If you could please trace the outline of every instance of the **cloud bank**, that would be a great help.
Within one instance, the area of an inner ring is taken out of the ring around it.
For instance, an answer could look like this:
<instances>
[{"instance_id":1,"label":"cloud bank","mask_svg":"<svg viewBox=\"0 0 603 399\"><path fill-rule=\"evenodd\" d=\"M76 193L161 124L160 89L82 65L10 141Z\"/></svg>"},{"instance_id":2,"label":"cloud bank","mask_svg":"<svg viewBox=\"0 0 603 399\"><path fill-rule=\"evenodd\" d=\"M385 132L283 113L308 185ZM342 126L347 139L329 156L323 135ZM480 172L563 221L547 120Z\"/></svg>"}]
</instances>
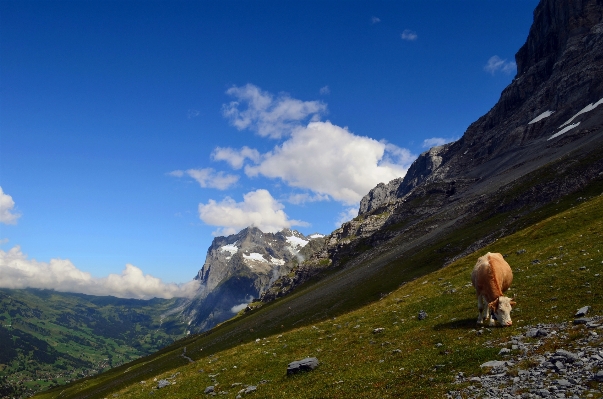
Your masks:
<instances>
[{"instance_id":1,"label":"cloud bank","mask_svg":"<svg viewBox=\"0 0 603 399\"><path fill-rule=\"evenodd\" d=\"M293 226L307 226L308 224L301 221L289 219L283 210L284 206L272 197L270 193L264 189L260 189L245 194L243 202L237 202L229 197L219 202L211 200L206 204L199 204L199 216L202 221L209 225L221 227L213 233L216 235L227 235L234 234L242 229L250 226L254 226L265 232L269 232L274 233Z\"/></svg>"},{"instance_id":2,"label":"cloud bank","mask_svg":"<svg viewBox=\"0 0 603 399\"><path fill-rule=\"evenodd\" d=\"M488 61L484 68L485 71L490 73L494 76L499 71L503 73L508 74L515 72L517 67L515 62L511 61L507 61L506 59L502 59L498 56L494 54Z\"/></svg>"},{"instance_id":3,"label":"cloud bank","mask_svg":"<svg viewBox=\"0 0 603 399\"><path fill-rule=\"evenodd\" d=\"M278 139L289 134L294 129L298 127L303 120L318 120L321 114L326 112L326 104L318 101L303 101L291 98L288 94L282 94L275 98L272 94L264 91L251 83L241 87L232 86L226 93L237 100L223 105L223 114L238 130L249 129L264 137ZM240 106L247 106L241 111Z\"/></svg>"},{"instance_id":4,"label":"cloud bank","mask_svg":"<svg viewBox=\"0 0 603 399\"><path fill-rule=\"evenodd\" d=\"M10 195L4 193L2 188L0 185L0 223L9 224L16 224L18 218L22 215L14 213L13 209L15 205L14 201Z\"/></svg>"},{"instance_id":5,"label":"cloud bank","mask_svg":"<svg viewBox=\"0 0 603 399\"><path fill-rule=\"evenodd\" d=\"M407 150L366 137L354 135L346 129L327 122L311 122L308 126L296 129L288 140L262 156L260 163L245 166L245 173L251 177L260 175L271 178L279 178L292 187L308 189L319 195L327 195L338 201L349 205L357 203L367 192L380 182L388 182L395 178L404 176L410 164L416 158Z\"/></svg>"},{"instance_id":6,"label":"cloud bank","mask_svg":"<svg viewBox=\"0 0 603 399\"><path fill-rule=\"evenodd\" d=\"M52 259L47 263L29 259L21 251L20 246L15 246L7 252L0 250L0 287L16 289L23 288L30 288L53 289L57 291L81 293L92 295L107 296L114 296L122 298L148 299L156 297L160 298L187 297L193 296L199 287L199 283L195 280L185 284L166 284L156 277L143 273L141 269L128 263L121 274L111 274L107 277L101 278L94 278L91 274L77 269L69 260L57 259Z\"/></svg>"}]
</instances>

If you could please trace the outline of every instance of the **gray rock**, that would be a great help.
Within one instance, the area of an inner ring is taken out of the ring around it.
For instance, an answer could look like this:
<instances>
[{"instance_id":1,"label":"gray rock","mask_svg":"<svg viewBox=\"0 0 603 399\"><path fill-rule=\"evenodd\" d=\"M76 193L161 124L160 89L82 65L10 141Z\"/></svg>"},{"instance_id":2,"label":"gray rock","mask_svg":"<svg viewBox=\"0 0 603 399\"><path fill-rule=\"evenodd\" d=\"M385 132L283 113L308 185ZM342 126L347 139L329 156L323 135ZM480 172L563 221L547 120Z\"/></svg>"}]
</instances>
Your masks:
<instances>
[{"instance_id":1,"label":"gray rock","mask_svg":"<svg viewBox=\"0 0 603 399\"><path fill-rule=\"evenodd\" d=\"M248 394L256 391L257 390L257 386L247 386L244 391L244 394Z\"/></svg>"},{"instance_id":2,"label":"gray rock","mask_svg":"<svg viewBox=\"0 0 603 399\"><path fill-rule=\"evenodd\" d=\"M484 363L479 366L482 368L486 367L497 368L501 368L506 366L507 364L507 362L503 361L499 361L493 360L495 361L489 361Z\"/></svg>"},{"instance_id":3,"label":"gray rock","mask_svg":"<svg viewBox=\"0 0 603 399\"><path fill-rule=\"evenodd\" d=\"M157 388L160 389L165 387L169 385L170 385L170 383L169 381L165 379L160 379L157 384Z\"/></svg>"},{"instance_id":4,"label":"gray rock","mask_svg":"<svg viewBox=\"0 0 603 399\"><path fill-rule=\"evenodd\" d=\"M287 375L289 375L304 371L310 371L315 369L319 364L319 360L315 357L309 357L307 358L289 363L287 370Z\"/></svg>"},{"instance_id":5,"label":"gray rock","mask_svg":"<svg viewBox=\"0 0 603 399\"><path fill-rule=\"evenodd\" d=\"M591 307L589 306L585 306L579 309L578 309L574 316L576 318L582 317L586 315L590 309Z\"/></svg>"},{"instance_id":6,"label":"gray rock","mask_svg":"<svg viewBox=\"0 0 603 399\"><path fill-rule=\"evenodd\" d=\"M427 318L427 314L424 310L420 310L417 317L419 321L420 320L423 320Z\"/></svg>"},{"instance_id":7,"label":"gray rock","mask_svg":"<svg viewBox=\"0 0 603 399\"><path fill-rule=\"evenodd\" d=\"M525 334L526 337L533 338L543 337L548 335L547 331L543 329L535 328L530 328Z\"/></svg>"},{"instance_id":8,"label":"gray rock","mask_svg":"<svg viewBox=\"0 0 603 399\"><path fill-rule=\"evenodd\" d=\"M204 393L207 394L211 393L215 391L215 387L213 386L209 386L205 388Z\"/></svg>"},{"instance_id":9,"label":"gray rock","mask_svg":"<svg viewBox=\"0 0 603 399\"><path fill-rule=\"evenodd\" d=\"M401 178L397 178L387 183L389 184L380 183L361 199L358 215L361 215L371 211L381 206L394 201L398 198L396 195L399 187L403 179Z\"/></svg>"},{"instance_id":10,"label":"gray rock","mask_svg":"<svg viewBox=\"0 0 603 399\"><path fill-rule=\"evenodd\" d=\"M376 328L372 331L374 335L375 334L381 333L385 331L385 328Z\"/></svg>"},{"instance_id":11,"label":"gray rock","mask_svg":"<svg viewBox=\"0 0 603 399\"><path fill-rule=\"evenodd\" d=\"M592 319L588 317L580 317L582 318L578 318L574 319L573 324L575 325L579 325L586 324L592 321Z\"/></svg>"},{"instance_id":12,"label":"gray rock","mask_svg":"<svg viewBox=\"0 0 603 399\"><path fill-rule=\"evenodd\" d=\"M563 349L560 349L555 352L555 355L564 357L568 362L573 362L579 359L578 355Z\"/></svg>"},{"instance_id":13,"label":"gray rock","mask_svg":"<svg viewBox=\"0 0 603 399\"><path fill-rule=\"evenodd\" d=\"M507 348L503 348L499 351L499 355L509 355L511 352L511 350Z\"/></svg>"}]
</instances>

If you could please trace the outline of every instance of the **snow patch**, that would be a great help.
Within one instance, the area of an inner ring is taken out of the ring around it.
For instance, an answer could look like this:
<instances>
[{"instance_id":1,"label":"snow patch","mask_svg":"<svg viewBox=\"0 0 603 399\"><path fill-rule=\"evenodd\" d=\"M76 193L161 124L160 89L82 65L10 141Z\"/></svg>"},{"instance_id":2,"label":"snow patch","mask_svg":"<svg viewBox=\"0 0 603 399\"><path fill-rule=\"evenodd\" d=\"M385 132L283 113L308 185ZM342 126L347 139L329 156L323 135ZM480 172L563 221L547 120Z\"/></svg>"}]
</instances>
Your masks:
<instances>
[{"instance_id":1,"label":"snow patch","mask_svg":"<svg viewBox=\"0 0 603 399\"><path fill-rule=\"evenodd\" d=\"M277 265L281 265L281 266L285 264L285 262L284 260L272 257L271 256L271 261L270 263Z\"/></svg>"},{"instance_id":2,"label":"snow patch","mask_svg":"<svg viewBox=\"0 0 603 399\"><path fill-rule=\"evenodd\" d=\"M547 140L547 141L557 137L576 127L581 123L579 122L575 123L566 127L560 131L554 134L550 137Z\"/></svg>"},{"instance_id":3,"label":"snow patch","mask_svg":"<svg viewBox=\"0 0 603 399\"><path fill-rule=\"evenodd\" d=\"M243 255L243 258L247 260L259 261L267 263L269 262L264 258L262 254L258 253L252 253L249 255Z\"/></svg>"},{"instance_id":4,"label":"snow patch","mask_svg":"<svg viewBox=\"0 0 603 399\"><path fill-rule=\"evenodd\" d=\"M238 252L238 246L237 248L235 244L230 244L220 247L220 250L223 252L230 252L231 256L232 255Z\"/></svg>"},{"instance_id":5,"label":"snow patch","mask_svg":"<svg viewBox=\"0 0 603 399\"><path fill-rule=\"evenodd\" d=\"M546 118L553 114L556 111L553 111L547 110L536 117L528 123L528 125L533 124L540 121L541 120Z\"/></svg>"},{"instance_id":6,"label":"snow patch","mask_svg":"<svg viewBox=\"0 0 603 399\"><path fill-rule=\"evenodd\" d=\"M602 104L603 104L603 98L596 102L597 103L592 103L588 105L581 110L571 118L567 121L558 127L560 128L569 124L578 116L584 113L589 112L596 108L598 106Z\"/></svg>"},{"instance_id":7,"label":"snow patch","mask_svg":"<svg viewBox=\"0 0 603 399\"><path fill-rule=\"evenodd\" d=\"M303 239L295 236L290 236L289 238L288 236L286 240L291 246L296 247L303 247L308 244L309 241Z\"/></svg>"}]
</instances>

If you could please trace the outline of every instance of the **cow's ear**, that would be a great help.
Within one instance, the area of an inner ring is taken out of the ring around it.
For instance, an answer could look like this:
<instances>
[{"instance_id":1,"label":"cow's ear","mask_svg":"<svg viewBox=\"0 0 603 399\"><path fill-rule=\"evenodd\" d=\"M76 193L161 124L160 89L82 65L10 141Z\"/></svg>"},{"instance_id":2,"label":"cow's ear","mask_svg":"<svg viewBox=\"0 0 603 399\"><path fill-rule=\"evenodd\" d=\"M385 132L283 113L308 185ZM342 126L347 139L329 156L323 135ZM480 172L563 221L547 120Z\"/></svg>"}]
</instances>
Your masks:
<instances>
[{"instance_id":1,"label":"cow's ear","mask_svg":"<svg viewBox=\"0 0 603 399\"><path fill-rule=\"evenodd\" d=\"M511 306L515 306L516 304L516 302L512 300L511 299L510 304Z\"/></svg>"},{"instance_id":2,"label":"cow's ear","mask_svg":"<svg viewBox=\"0 0 603 399\"><path fill-rule=\"evenodd\" d=\"M495 312L498 306L499 299L497 297L496 299L488 304L489 308Z\"/></svg>"}]
</instances>

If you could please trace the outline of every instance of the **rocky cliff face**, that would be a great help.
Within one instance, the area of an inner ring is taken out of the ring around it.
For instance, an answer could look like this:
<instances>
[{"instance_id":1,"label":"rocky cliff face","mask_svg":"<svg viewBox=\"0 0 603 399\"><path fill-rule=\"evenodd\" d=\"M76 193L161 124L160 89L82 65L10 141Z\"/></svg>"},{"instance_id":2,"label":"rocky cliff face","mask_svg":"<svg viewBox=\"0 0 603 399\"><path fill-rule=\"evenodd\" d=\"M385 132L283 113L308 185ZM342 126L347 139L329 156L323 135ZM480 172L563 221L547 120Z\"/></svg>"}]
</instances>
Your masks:
<instances>
[{"instance_id":1,"label":"rocky cliff face","mask_svg":"<svg viewBox=\"0 0 603 399\"><path fill-rule=\"evenodd\" d=\"M231 317L253 300L259 298L276 280L290 272L303 258L300 253L308 244L320 239L322 235L314 235L307 237L297 231L286 229L277 233L264 233L256 227L248 227L237 234L226 237L216 237L208 250L205 263L195 278L200 281L201 287L197 296L184 308L183 314L191 323L191 330L205 330Z\"/></svg>"},{"instance_id":2,"label":"rocky cliff face","mask_svg":"<svg viewBox=\"0 0 603 399\"><path fill-rule=\"evenodd\" d=\"M400 251L395 247L417 248L483 218L488 219L498 214L508 216L487 228L484 235L469 244L454 244L442 249L449 261L475 250L521 226L514 224L515 220L603 178L603 76L603 0L542 0L534 12L534 21L526 42L516 55L518 74L491 110L472 124L458 141L434 148L420 155L404 177L377 186L362 199L357 217L325 238L326 248L313 256L324 264L351 267L379 254Z\"/></svg>"}]
</instances>

